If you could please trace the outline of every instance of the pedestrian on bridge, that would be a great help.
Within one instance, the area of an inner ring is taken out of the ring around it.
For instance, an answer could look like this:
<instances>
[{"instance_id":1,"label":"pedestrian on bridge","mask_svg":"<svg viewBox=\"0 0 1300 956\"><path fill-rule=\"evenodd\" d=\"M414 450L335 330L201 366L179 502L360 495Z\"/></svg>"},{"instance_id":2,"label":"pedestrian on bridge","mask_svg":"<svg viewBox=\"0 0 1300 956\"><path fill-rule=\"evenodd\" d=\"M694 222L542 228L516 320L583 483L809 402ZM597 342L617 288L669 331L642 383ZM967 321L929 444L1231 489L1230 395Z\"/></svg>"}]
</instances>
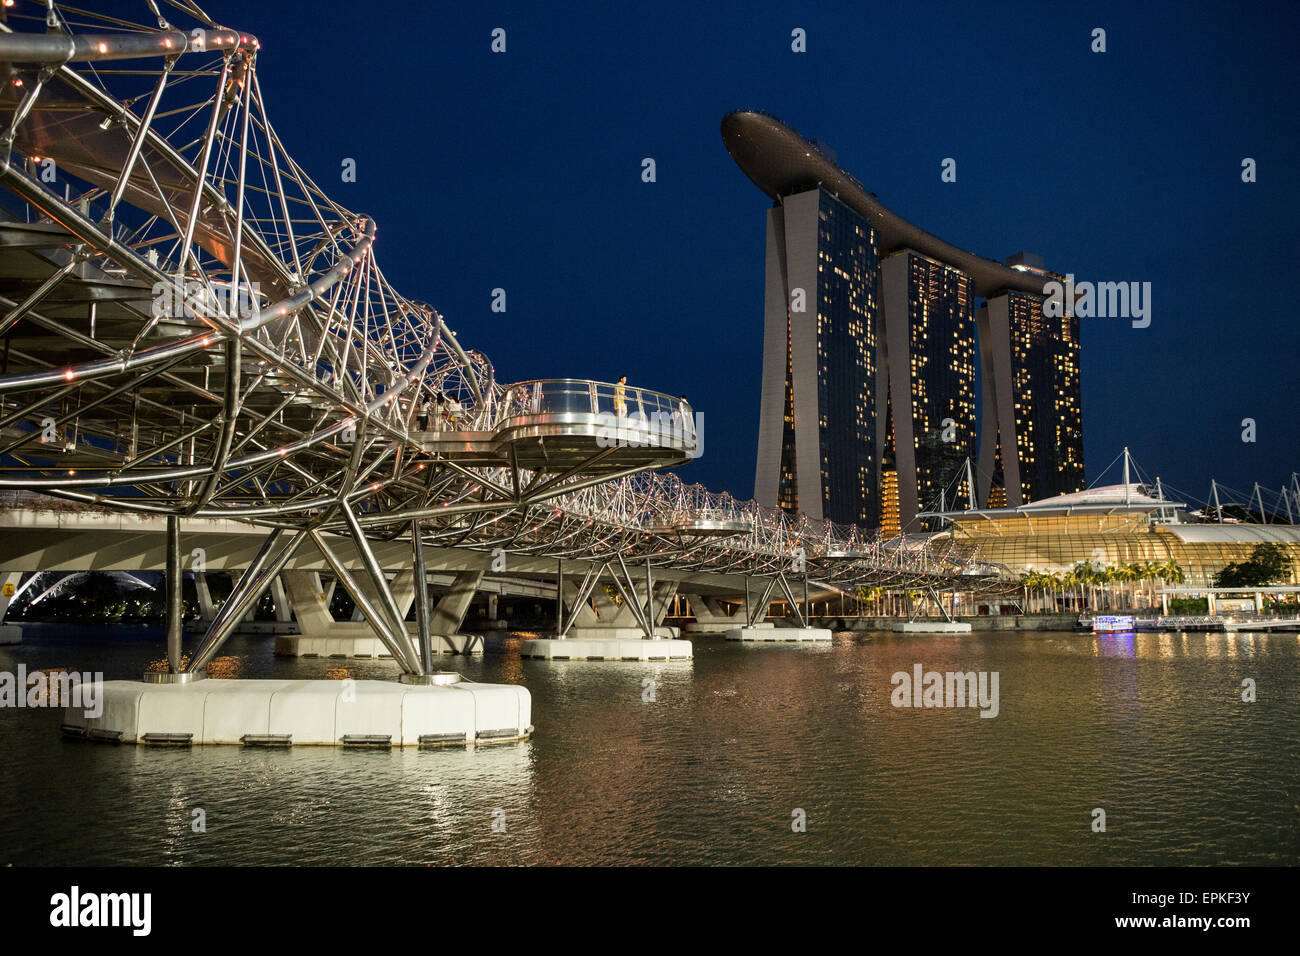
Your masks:
<instances>
[{"instance_id":1,"label":"pedestrian on bridge","mask_svg":"<svg viewBox=\"0 0 1300 956\"><path fill-rule=\"evenodd\" d=\"M453 397L449 397L447 404L447 411L446 416L448 425L454 430L464 409L461 403Z\"/></svg>"},{"instance_id":2,"label":"pedestrian on bridge","mask_svg":"<svg viewBox=\"0 0 1300 956\"><path fill-rule=\"evenodd\" d=\"M444 422L446 397L442 391L439 390L434 393L432 412L430 419L430 426L431 430L440 432L443 428Z\"/></svg>"},{"instance_id":3,"label":"pedestrian on bridge","mask_svg":"<svg viewBox=\"0 0 1300 956\"><path fill-rule=\"evenodd\" d=\"M614 407L616 416L621 418L626 416L626 403L625 399L627 376L622 374L619 378L614 390Z\"/></svg>"}]
</instances>

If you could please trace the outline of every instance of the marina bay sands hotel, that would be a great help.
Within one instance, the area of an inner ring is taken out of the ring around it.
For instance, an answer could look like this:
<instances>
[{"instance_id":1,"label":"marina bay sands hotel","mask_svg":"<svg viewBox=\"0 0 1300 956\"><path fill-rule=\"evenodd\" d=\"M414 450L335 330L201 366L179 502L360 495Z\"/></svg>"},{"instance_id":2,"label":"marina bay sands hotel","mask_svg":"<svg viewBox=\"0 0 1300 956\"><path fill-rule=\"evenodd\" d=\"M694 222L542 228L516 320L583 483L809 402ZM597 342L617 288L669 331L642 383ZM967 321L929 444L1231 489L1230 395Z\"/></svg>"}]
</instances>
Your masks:
<instances>
[{"instance_id":1,"label":"marina bay sands hotel","mask_svg":"<svg viewBox=\"0 0 1300 956\"><path fill-rule=\"evenodd\" d=\"M1062 278L1044 269L1040 258L1022 252L1002 263L962 250L904 220L839 166L832 152L767 113L745 111L728 114L721 123L725 146L745 174L775 202L767 214L764 351L755 497L761 503L823 519L898 532L922 530L917 514L942 506L961 506L971 499L965 476L974 474L976 507L1011 507L1084 488L1078 322L1067 302L1060 318L1044 315L1044 282Z\"/></svg>"}]
</instances>

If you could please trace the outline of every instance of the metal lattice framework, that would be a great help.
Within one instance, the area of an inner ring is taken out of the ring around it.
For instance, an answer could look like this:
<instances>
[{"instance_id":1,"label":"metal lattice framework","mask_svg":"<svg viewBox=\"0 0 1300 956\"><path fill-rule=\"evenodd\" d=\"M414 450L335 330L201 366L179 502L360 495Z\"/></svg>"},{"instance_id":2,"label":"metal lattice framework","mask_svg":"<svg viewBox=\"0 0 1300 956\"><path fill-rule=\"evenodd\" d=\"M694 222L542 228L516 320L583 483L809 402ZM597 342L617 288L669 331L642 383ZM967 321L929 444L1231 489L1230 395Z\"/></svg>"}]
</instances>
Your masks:
<instances>
[{"instance_id":1,"label":"metal lattice framework","mask_svg":"<svg viewBox=\"0 0 1300 956\"><path fill-rule=\"evenodd\" d=\"M0 53L0 203L0 488L24 488L92 505L179 517L234 517L268 526L267 542L196 658L198 667L257 593L309 537L350 589L355 585L329 548L330 532L352 537L385 606L363 608L378 631L400 645L401 623L366 540L411 535L416 553L424 543L602 560L617 554L693 571L775 573L797 553L828 583L952 583L972 559L949 544L886 542L855 529L818 525L646 470L685 462L697 449L691 408L664 394L597 383L562 381L502 386L485 354L463 348L436 309L397 293L376 263L376 223L332 200L290 156L270 120L257 75L258 38L220 26L192 3L139 0L146 22L19 0L2 8ZM429 666L407 649L394 656L415 674Z\"/></svg>"}]
</instances>

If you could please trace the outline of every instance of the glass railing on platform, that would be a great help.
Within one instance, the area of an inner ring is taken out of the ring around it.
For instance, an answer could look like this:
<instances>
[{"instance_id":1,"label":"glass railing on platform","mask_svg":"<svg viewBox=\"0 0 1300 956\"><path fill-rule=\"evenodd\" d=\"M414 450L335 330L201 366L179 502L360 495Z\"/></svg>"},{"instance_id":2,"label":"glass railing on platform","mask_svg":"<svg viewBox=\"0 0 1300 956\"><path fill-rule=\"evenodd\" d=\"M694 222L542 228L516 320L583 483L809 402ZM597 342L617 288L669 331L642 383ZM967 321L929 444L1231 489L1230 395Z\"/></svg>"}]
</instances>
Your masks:
<instances>
[{"instance_id":1,"label":"glass railing on platform","mask_svg":"<svg viewBox=\"0 0 1300 956\"><path fill-rule=\"evenodd\" d=\"M683 398L632 386L581 380L559 379L518 383L507 388L501 403L501 422L518 417L580 414L585 415L608 416L612 424L626 419L627 424L659 429L681 435L688 443L694 443L696 436L694 414L690 404Z\"/></svg>"}]
</instances>

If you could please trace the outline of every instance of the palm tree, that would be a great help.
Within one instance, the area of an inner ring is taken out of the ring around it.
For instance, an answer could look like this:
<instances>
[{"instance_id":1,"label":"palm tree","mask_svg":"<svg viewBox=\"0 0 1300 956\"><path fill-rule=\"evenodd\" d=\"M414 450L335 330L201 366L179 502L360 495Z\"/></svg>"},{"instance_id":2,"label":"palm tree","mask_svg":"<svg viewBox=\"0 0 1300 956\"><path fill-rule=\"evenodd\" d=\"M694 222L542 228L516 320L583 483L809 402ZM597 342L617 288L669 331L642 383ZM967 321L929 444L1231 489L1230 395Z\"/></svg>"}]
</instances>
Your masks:
<instances>
[{"instance_id":1,"label":"palm tree","mask_svg":"<svg viewBox=\"0 0 1300 956\"><path fill-rule=\"evenodd\" d=\"M1116 569L1116 576L1119 581L1127 586L1122 590L1127 596L1125 600L1125 609L1133 609L1137 603L1133 584L1141 580L1142 574L1142 567L1139 563L1120 564Z\"/></svg>"},{"instance_id":2,"label":"palm tree","mask_svg":"<svg viewBox=\"0 0 1300 956\"><path fill-rule=\"evenodd\" d=\"M1122 582L1122 568L1107 565L1097 571L1099 605L1104 611L1108 602L1113 610L1117 607L1111 585Z\"/></svg>"},{"instance_id":3,"label":"palm tree","mask_svg":"<svg viewBox=\"0 0 1300 956\"><path fill-rule=\"evenodd\" d=\"M1154 606L1154 598L1152 582L1159 577L1159 565L1151 561L1144 561L1139 564L1140 572L1140 577L1143 582L1147 582L1147 594L1148 606Z\"/></svg>"},{"instance_id":4,"label":"palm tree","mask_svg":"<svg viewBox=\"0 0 1300 956\"><path fill-rule=\"evenodd\" d=\"M1051 576L1043 572L1033 572L1032 577L1031 586L1039 592L1038 609L1040 613L1046 610L1047 592L1053 583Z\"/></svg>"},{"instance_id":5,"label":"palm tree","mask_svg":"<svg viewBox=\"0 0 1300 956\"><path fill-rule=\"evenodd\" d=\"M1166 579L1177 584L1185 583L1186 576L1183 570L1177 562L1172 558L1166 562L1164 569L1167 575Z\"/></svg>"},{"instance_id":6,"label":"palm tree","mask_svg":"<svg viewBox=\"0 0 1300 956\"><path fill-rule=\"evenodd\" d=\"M1075 610L1080 610L1082 601L1075 589L1081 586L1080 570L1080 566L1076 565L1076 567L1062 575L1062 585L1066 592L1070 594L1075 600Z\"/></svg>"},{"instance_id":7,"label":"palm tree","mask_svg":"<svg viewBox=\"0 0 1300 956\"><path fill-rule=\"evenodd\" d=\"M1145 565L1141 562L1131 562L1125 565L1124 564L1126 579L1130 586L1129 591L1129 607L1136 609L1138 602L1137 596L1140 590L1140 586L1145 577Z\"/></svg>"},{"instance_id":8,"label":"palm tree","mask_svg":"<svg viewBox=\"0 0 1300 956\"><path fill-rule=\"evenodd\" d=\"M1081 611L1085 605L1091 606L1090 589L1095 573L1090 562L1078 562L1071 573L1079 589L1079 606Z\"/></svg>"},{"instance_id":9,"label":"palm tree","mask_svg":"<svg viewBox=\"0 0 1300 956\"><path fill-rule=\"evenodd\" d=\"M1041 612L1049 612L1049 600L1051 609L1054 609L1055 603L1055 598L1051 596L1057 585L1056 577L1052 574L1048 572L1040 572L1038 575L1038 583L1042 598Z\"/></svg>"},{"instance_id":10,"label":"palm tree","mask_svg":"<svg viewBox=\"0 0 1300 956\"><path fill-rule=\"evenodd\" d=\"M1025 609L1028 614L1032 609L1030 598L1033 591L1039 592L1038 597L1039 610L1045 599L1044 594L1046 588L1050 583L1050 578L1044 573L1030 570L1022 576L1022 583L1025 593Z\"/></svg>"}]
</instances>

